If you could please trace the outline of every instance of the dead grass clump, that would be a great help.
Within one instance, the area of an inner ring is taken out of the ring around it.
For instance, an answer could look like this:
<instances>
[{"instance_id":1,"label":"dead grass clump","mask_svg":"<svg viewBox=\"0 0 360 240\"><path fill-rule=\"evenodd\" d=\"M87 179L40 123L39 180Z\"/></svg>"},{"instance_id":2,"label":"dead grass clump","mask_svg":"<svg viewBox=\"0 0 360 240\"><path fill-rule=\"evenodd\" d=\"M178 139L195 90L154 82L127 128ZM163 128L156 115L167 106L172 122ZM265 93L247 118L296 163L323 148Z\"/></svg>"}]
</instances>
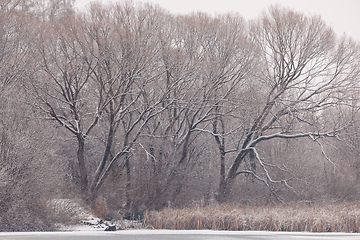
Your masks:
<instances>
[{"instance_id":1,"label":"dead grass clump","mask_svg":"<svg viewBox=\"0 0 360 240\"><path fill-rule=\"evenodd\" d=\"M96 216L102 219L105 219L108 213L107 208L106 200L102 197L97 197L94 202L93 205L93 209L95 216Z\"/></svg>"},{"instance_id":2,"label":"dead grass clump","mask_svg":"<svg viewBox=\"0 0 360 240\"><path fill-rule=\"evenodd\" d=\"M189 230L204 229L242 231L250 230L283 231L288 231L327 232L360 232L360 210L357 204L345 204L325 204L311 205L298 204L274 206L245 206L225 205L211 206L203 208L169 209L165 209L159 212L153 211L145 213L143 220L146 226L150 226L156 229Z\"/></svg>"},{"instance_id":3,"label":"dead grass clump","mask_svg":"<svg viewBox=\"0 0 360 240\"><path fill-rule=\"evenodd\" d=\"M85 217L89 215L89 210L84 207L81 200L77 199L54 199L50 200L46 203L47 217L53 224L58 225L58 224L67 226L70 225L77 224Z\"/></svg>"}]
</instances>

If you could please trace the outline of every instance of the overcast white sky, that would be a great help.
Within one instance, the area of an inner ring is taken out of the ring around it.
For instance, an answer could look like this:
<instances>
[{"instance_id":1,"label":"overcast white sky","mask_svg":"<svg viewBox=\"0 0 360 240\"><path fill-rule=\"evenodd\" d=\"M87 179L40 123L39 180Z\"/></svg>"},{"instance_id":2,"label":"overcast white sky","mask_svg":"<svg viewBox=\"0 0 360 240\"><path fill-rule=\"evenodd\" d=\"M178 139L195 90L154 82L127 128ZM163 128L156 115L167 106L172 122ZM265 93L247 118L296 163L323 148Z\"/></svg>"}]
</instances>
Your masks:
<instances>
[{"instance_id":1,"label":"overcast white sky","mask_svg":"<svg viewBox=\"0 0 360 240\"><path fill-rule=\"evenodd\" d=\"M216 13L237 12L247 19L250 19L256 17L271 4L279 4L307 14L320 14L327 24L333 27L334 30L339 34L345 33L350 36L354 37L356 40L360 40L360 0L132 0L135 2L151 2L157 4L173 13L189 13L195 11L199 11L211 13ZM76 7L84 8L91 0L76 0ZM109 2L121 1L123 0L103 0L104 3Z\"/></svg>"}]
</instances>

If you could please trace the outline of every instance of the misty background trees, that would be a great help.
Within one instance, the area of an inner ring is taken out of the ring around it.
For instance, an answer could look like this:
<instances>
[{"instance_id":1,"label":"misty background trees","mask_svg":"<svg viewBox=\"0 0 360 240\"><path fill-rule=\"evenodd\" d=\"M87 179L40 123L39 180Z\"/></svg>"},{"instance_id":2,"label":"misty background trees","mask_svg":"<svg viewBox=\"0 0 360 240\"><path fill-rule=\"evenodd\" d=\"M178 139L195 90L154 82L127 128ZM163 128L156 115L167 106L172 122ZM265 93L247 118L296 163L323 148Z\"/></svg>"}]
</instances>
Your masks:
<instances>
[{"instance_id":1,"label":"misty background trees","mask_svg":"<svg viewBox=\"0 0 360 240\"><path fill-rule=\"evenodd\" d=\"M11 229L17 217L31 228L31 223L35 218L44 228L49 227L48 204L52 199L65 198L80 199L95 211L99 200L107 206L107 214L138 215L147 210L160 210L167 207L202 206L218 203L257 204L298 201L356 201L359 197L357 184L360 174L358 157L359 133L358 106L359 50L357 42L345 36L338 36L317 16L308 16L279 6L271 7L258 18L247 21L237 14L211 15L200 13L173 15L158 6L126 2L113 5L91 4L87 10L80 12L72 8L73 1L45 1L7 0L0 5L0 195L0 221L4 229Z\"/></svg>"}]
</instances>

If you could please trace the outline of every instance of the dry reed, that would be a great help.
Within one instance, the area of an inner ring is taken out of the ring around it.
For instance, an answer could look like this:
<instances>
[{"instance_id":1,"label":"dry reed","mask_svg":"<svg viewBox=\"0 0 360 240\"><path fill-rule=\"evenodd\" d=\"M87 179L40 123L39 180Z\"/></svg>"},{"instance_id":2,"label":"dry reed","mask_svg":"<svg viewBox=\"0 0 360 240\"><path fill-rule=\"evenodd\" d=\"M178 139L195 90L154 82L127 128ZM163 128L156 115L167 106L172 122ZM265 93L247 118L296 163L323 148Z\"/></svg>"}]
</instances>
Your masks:
<instances>
[{"instance_id":1,"label":"dry reed","mask_svg":"<svg viewBox=\"0 0 360 240\"><path fill-rule=\"evenodd\" d=\"M144 227L149 227L157 229L187 230L200 229L224 230L239 231L253 230L280 231L296 231L319 232L360 232L360 209L357 204L352 204L344 203L342 204L328 204L306 205L302 204L271 206L244 206L240 207L232 205L214 206L210 206L202 208L170 209L165 209L159 212L155 211L145 212L143 222Z\"/></svg>"}]
</instances>

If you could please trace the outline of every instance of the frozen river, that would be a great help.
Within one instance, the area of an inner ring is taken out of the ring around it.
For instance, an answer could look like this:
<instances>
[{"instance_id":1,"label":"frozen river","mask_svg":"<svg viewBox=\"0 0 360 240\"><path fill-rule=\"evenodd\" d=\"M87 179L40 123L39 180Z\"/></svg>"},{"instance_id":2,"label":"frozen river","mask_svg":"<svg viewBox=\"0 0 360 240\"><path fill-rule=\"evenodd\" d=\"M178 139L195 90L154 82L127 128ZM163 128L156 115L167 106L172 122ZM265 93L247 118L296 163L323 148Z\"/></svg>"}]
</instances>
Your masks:
<instances>
[{"instance_id":1,"label":"frozen river","mask_svg":"<svg viewBox=\"0 0 360 240\"><path fill-rule=\"evenodd\" d=\"M319 240L351 240L360 239L360 234L334 233L300 233L278 232L253 232L249 231L241 232L217 231L204 230L198 231L181 231L159 230L127 230L123 231L112 232L88 231L60 232L49 232L41 233L37 232L29 233L0 233L0 240L43 240L47 239L54 240L144 240L142 239L151 240L217 240L221 239L228 240L234 239L243 240L285 240L289 239L304 240L308 240L312 239Z\"/></svg>"}]
</instances>

